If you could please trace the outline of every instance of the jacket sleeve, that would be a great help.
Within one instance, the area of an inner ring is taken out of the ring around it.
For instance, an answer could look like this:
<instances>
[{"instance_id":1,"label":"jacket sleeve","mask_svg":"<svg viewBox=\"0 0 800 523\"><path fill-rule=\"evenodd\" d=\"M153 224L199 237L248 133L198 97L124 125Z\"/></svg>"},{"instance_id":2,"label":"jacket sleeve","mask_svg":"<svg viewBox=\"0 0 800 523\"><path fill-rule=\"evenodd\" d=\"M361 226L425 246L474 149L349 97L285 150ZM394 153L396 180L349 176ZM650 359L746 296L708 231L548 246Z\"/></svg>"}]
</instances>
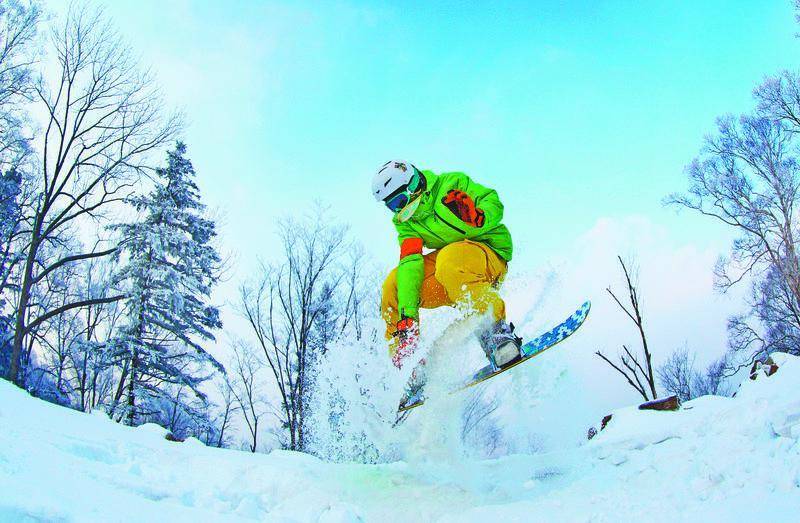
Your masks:
<instances>
[{"instance_id":1,"label":"jacket sleeve","mask_svg":"<svg viewBox=\"0 0 800 523\"><path fill-rule=\"evenodd\" d=\"M441 193L438 197L440 201L449 191L455 189L465 192L474 201L476 209L482 210L484 214L484 224L480 227L473 227L466 223L466 234L468 238L481 234L485 231L493 228L502 222L504 207L496 191L486 187L474 181L466 174L458 172L444 174L445 179L441 185Z\"/></svg>"},{"instance_id":2,"label":"jacket sleeve","mask_svg":"<svg viewBox=\"0 0 800 523\"><path fill-rule=\"evenodd\" d=\"M466 191L474 198L476 208L483 210L485 219L484 223L482 227L484 230L493 228L502 222L504 210L504 206L500 200L496 190L488 188L470 180L470 190ZM474 197L471 193L474 193Z\"/></svg>"},{"instance_id":3,"label":"jacket sleeve","mask_svg":"<svg viewBox=\"0 0 800 523\"><path fill-rule=\"evenodd\" d=\"M398 242L400 246L400 258L397 275L397 294L400 317L404 316L419 320L419 312L420 292L424 277L424 262L422 254L423 240L405 223L396 222L395 224L398 234Z\"/></svg>"}]
</instances>

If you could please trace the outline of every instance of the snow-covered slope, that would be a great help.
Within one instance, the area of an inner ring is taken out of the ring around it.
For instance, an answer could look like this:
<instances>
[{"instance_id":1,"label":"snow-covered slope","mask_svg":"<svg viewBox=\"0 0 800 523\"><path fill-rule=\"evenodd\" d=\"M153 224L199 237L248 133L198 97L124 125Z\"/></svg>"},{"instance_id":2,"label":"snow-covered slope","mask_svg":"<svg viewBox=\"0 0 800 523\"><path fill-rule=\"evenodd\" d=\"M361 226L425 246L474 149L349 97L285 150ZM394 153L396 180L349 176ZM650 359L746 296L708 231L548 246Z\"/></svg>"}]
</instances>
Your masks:
<instances>
[{"instance_id":1,"label":"snow-covered slope","mask_svg":"<svg viewBox=\"0 0 800 523\"><path fill-rule=\"evenodd\" d=\"M87 415L44 403L0 380L0 521L321 521L326 522L381 521L797 521L800 500L800 358L776 354L779 371L771 377L745 382L735 398L705 397L688 403L678 412L640 411L634 408L618 410L605 430L582 446L536 455L515 455L489 461L397 463L380 465L330 464L306 455L280 451L267 455L206 448L196 441L177 443L164 440L164 430L154 426L128 428L112 423L100 414Z\"/></svg>"}]
</instances>

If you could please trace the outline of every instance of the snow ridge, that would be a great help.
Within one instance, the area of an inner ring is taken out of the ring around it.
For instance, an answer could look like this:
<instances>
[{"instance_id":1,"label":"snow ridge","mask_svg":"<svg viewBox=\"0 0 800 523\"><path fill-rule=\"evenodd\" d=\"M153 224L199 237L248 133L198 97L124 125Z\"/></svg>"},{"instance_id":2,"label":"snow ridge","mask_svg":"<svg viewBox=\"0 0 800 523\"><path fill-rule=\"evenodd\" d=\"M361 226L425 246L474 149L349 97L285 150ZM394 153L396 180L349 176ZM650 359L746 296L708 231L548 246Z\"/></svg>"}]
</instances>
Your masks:
<instances>
[{"instance_id":1,"label":"snow ridge","mask_svg":"<svg viewBox=\"0 0 800 523\"><path fill-rule=\"evenodd\" d=\"M574 521L794 521L800 498L800 358L775 353L778 373L745 381L734 398L704 397L687 403L677 412L640 411L634 407L614 411L611 423L592 440L579 446L533 455L518 454L492 460L435 460L371 465L324 462L311 456L284 451L263 455L208 448L192 438L181 444L164 440L165 430L153 425L131 428L112 423L101 412L89 415L45 403L0 380L0 521L143 521L311 521L334 522L377 521L520 521L543 520Z\"/></svg>"}]
</instances>

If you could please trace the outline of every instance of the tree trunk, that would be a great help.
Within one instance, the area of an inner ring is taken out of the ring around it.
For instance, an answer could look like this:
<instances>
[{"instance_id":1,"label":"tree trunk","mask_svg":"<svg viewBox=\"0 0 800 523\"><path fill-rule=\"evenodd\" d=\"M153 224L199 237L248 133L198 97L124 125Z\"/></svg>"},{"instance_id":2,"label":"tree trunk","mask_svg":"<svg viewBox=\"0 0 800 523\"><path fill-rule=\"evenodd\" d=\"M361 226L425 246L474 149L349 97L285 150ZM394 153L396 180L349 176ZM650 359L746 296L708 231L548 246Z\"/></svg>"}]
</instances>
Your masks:
<instances>
[{"instance_id":1,"label":"tree trunk","mask_svg":"<svg viewBox=\"0 0 800 523\"><path fill-rule=\"evenodd\" d=\"M127 418L126 424L130 426L134 426L135 418L135 383L137 375L138 361L137 351L135 349L131 360L130 377L128 395L127 403L128 407Z\"/></svg>"},{"instance_id":2,"label":"tree trunk","mask_svg":"<svg viewBox=\"0 0 800 523\"><path fill-rule=\"evenodd\" d=\"M221 426L219 435L215 446L218 448L221 448L223 443L225 430L227 426L230 412L230 405L228 404L225 411L223 420Z\"/></svg>"},{"instance_id":3,"label":"tree trunk","mask_svg":"<svg viewBox=\"0 0 800 523\"><path fill-rule=\"evenodd\" d=\"M33 268L38 246L37 234L32 239L25 265L22 284L20 288L19 297L15 313L16 313L11 359L7 377L12 382L18 386L23 388L24 384L20 381L20 365L26 328L25 321L25 314L28 308L33 277ZM37 227L40 221L37 217Z\"/></svg>"}]
</instances>

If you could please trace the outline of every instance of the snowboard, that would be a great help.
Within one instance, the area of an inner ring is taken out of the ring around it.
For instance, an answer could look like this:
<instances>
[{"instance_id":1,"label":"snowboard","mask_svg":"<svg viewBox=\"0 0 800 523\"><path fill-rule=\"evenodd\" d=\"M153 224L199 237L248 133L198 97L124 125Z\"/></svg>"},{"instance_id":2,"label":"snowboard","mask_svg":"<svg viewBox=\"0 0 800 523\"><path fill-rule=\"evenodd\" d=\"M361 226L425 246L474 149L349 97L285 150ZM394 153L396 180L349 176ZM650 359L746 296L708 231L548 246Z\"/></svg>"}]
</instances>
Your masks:
<instances>
[{"instance_id":1,"label":"snowboard","mask_svg":"<svg viewBox=\"0 0 800 523\"><path fill-rule=\"evenodd\" d=\"M514 362L501 368L497 368L491 365L487 365L479 370L452 391L451 394L458 392L476 385L513 368L553 347L577 331L587 318L591 308L591 301L586 301L582 306L565 320L548 331L532 340L522 345L521 350L522 357ZM398 408L398 418L395 424L399 423L404 420L409 411L424 404L425 398L421 396L411 400Z\"/></svg>"}]
</instances>

